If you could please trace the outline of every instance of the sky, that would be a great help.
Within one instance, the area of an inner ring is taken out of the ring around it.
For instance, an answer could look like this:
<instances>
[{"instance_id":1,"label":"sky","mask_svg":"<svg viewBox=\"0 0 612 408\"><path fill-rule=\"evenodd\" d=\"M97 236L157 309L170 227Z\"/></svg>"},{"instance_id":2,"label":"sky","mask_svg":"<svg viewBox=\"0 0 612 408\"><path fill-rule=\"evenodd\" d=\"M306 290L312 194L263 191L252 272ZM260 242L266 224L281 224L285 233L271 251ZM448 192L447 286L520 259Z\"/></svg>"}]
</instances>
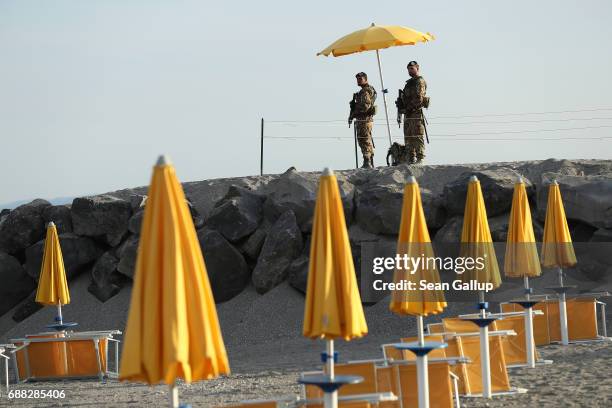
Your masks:
<instances>
[{"instance_id":1,"label":"sky","mask_svg":"<svg viewBox=\"0 0 612 408\"><path fill-rule=\"evenodd\" d=\"M406 62L418 60L432 103L426 114L430 122L426 164L439 164L567 158L612 158L612 48L611 1L542 1L433 1L417 3L394 1L227 2L132 0L45 1L0 0L0 171L1 177L0 204L37 197L50 198L93 194L149 184L152 168L159 154L169 155L182 182L260 173L260 123L264 117L264 173L279 173L294 165L298 170L345 169L354 166L353 132L346 125L349 98L357 91L354 74L364 70L379 93L377 122L374 131L376 147L375 164L383 165L388 146L381 89L375 53L368 52L337 58L316 57L316 53L341 36L369 25L403 25L436 35L435 42L381 50L393 141L402 141L393 101L407 78Z\"/></svg>"}]
</instances>

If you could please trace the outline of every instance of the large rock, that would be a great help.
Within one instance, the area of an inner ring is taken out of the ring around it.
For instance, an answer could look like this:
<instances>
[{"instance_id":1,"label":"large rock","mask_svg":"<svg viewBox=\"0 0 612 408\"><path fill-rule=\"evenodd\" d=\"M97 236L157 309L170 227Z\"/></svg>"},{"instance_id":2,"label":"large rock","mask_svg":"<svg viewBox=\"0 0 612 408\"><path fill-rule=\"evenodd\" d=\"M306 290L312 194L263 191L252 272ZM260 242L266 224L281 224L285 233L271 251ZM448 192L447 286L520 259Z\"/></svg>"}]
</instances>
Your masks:
<instances>
[{"instance_id":1,"label":"large rock","mask_svg":"<svg viewBox=\"0 0 612 408\"><path fill-rule=\"evenodd\" d=\"M550 182L556 179L559 185L567 218L581 221L598 228L612 228L612 173L604 175L580 176L563 175L551 173L547 173L542 176L544 184L538 190L537 198L539 219L544 220L546 211Z\"/></svg>"},{"instance_id":2,"label":"large rock","mask_svg":"<svg viewBox=\"0 0 612 408\"><path fill-rule=\"evenodd\" d=\"M468 185L470 179L474 174L479 179L488 217L502 214L508 211L511 206L514 187L521 174L514 170L509 168L499 168L494 170L487 170L468 172L463 173L455 180L444 187L444 202L449 215L463 215L464 211ZM527 190L528 195L532 196L535 192L533 185L529 180L523 177Z\"/></svg>"},{"instance_id":3,"label":"large rock","mask_svg":"<svg viewBox=\"0 0 612 408\"><path fill-rule=\"evenodd\" d=\"M365 230L374 234L397 234L399 230L403 197L403 186L398 184L396 185L378 185L370 186L363 190L359 190L356 195L356 222Z\"/></svg>"},{"instance_id":4,"label":"large rock","mask_svg":"<svg viewBox=\"0 0 612 408\"><path fill-rule=\"evenodd\" d=\"M291 286L297 290L305 294L307 287L309 264L309 257L302 255L291 263L288 269L288 281Z\"/></svg>"},{"instance_id":5,"label":"large rock","mask_svg":"<svg viewBox=\"0 0 612 408\"><path fill-rule=\"evenodd\" d=\"M120 273L133 280L136 264L138 247L139 243L139 237L136 235L132 235L127 238L122 244L117 251L117 255L119 258L119 263L117 269Z\"/></svg>"},{"instance_id":6,"label":"large rock","mask_svg":"<svg viewBox=\"0 0 612 408\"><path fill-rule=\"evenodd\" d=\"M112 251L108 251L99 258L94 265L91 273L92 281L87 290L104 303L106 301L119 292L120 287L114 283L113 275L116 273L119 261L114 255Z\"/></svg>"},{"instance_id":7,"label":"large rock","mask_svg":"<svg viewBox=\"0 0 612 408\"><path fill-rule=\"evenodd\" d=\"M43 211L43 218L46 226L50 221L55 223L58 234L68 233L73 232L71 213L70 207L66 205L51 205L53 206L46 207Z\"/></svg>"},{"instance_id":8,"label":"large rock","mask_svg":"<svg viewBox=\"0 0 612 408\"><path fill-rule=\"evenodd\" d=\"M73 233L59 234L60 245L67 277L69 279L80 272L103 254L103 249L92 238L78 236ZM25 250L26 261L25 265L26 271L32 278L38 280L40 272L42 261L44 246L44 241L43 239Z\"/></svg>"},{"instance_id":9,"label":"large rock","mask_svg":"<svg viewBox=\"0 0 612 408\"><path fill-rule=\"evenodd\" d=\"M433 239L434 242L440 244L457 244L460 242L463 225L463 217L459 216L456 216L451 218L447 221L443 227L438 230Z\"/></svg>"},{"instance_id":10,"label":"large rock","mask_svg":"<svg viewBox=\"0 0 612 408\"><path fill-rule=\"evenodd\" d=\"M29 295L36 287L35 281L27 275L17 259L5 253L0 252L0 282L3 282L0 286L0 316L4 314L11 309Z\"/></svg>"},{"instance_id":11,"label":"large rock","mask_svg":"<svg viewBox=\"0 0 612 408\"><path fill-rule=\"evenodd\" d=\"M198 232L198 237L202 250L208 275L216 303L224 302L231 299L238 294L248 285L250 278L250 271L245 260L240 252L235 248L218 232L208 228L204 228Z\"/></svg>"},{"instance_id":12,"label":"large rock","mask_svg":"<svg viewBox=\"0 0 612 408\"><path fill-rule=\"evenodd\" d=\"M302 231L306 232L311 229L315 203L320 174L314 173L303 173L297 172L294 168L290 168L278 178L269 182L265 189L267 195L267 199L264 204L264 216L273 223L281 214L291 209L294 213L299 226ZM347 224L351 222L353 210L353 204L354 186L341 174L337 175L339 189Z\"/></svg>"},{"instance_id":13,"label":"large rock","mask_svg":"<svg viewBox=\"0 0 612 408\"><path fill-rule=\"evenodd\" d=\"M272 227L267 235L252 276L254 286L259 293L265 293L286 279L288 268L292 261L299 255L302 250L303 246L302 236L293 211L289 210L282 214Z\"/></svg>"},{"instance_id":14,"label":"large rock","mask_svg":"<svg viewBox=\"0 0 612 408\"><path fill-rule=\"evenodd\" d=\"M43 216L43 211L51 205L47 200L38 199L26 204L22 205L9 212L0 224L0 250L12 254L22 250L30 246L43 238L45 231L45 222Z\"/></svg>"},{"instance_id":15,"label":"large rock","mask_svg":"<svg viewBox=\"0 0 612 408\"><path fill-rule=\"evenodd\" d=\"M128 230L128 222L132 214L132 207L129 201L121 199L108 195L99 195L101 196L83 197L74 199L71 209L72 219L74 232L79 235L100 239L112 247L118 245Z\"/></svg>"},{"instance_id":16,"label":"large rock","mask_svg":"<svg viewBox=\"0 0 612 408\"><path fill-rule=\"evenodd\" d=\"M263 212L263 203L264 197L239 186L231 186L228 192L224 198L218 202L211 212L206 222L209 227L218 231L227 239L232 242L236 242L249 235L256 230L261 220Z\"/></svg>"},{"instance_id":17,"label":"large rock","mask_svg":"<svg viewBox=\"0 0 612 408\"><path fill-rule=\"evenodd\" d=\"M33 292L16 308L12 318L16 322L20 322L22 321L42 308L43 306L35 301L35 292Z\"/></svg>"},{"instance_id":18,"label":"large rock","mask_svg":"<svg viewBox=\"0 0 612 408\"><path fill-rule=\"evenodd\" d=\"M271 226L267 222L263 222L249 237L240 247L241 252L244 253L247 258L251 260L257 260L264 243L269 230Z\"/></svg>"}]
</instances>

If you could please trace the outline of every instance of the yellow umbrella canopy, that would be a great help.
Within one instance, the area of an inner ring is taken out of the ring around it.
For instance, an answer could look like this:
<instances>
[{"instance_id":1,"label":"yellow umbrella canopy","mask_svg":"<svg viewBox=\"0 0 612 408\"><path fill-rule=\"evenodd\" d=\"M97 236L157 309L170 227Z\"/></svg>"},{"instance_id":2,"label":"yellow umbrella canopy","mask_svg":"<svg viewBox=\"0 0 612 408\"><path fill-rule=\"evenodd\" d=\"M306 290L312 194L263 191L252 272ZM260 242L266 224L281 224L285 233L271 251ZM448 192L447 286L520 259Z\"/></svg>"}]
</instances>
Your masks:
<instances>
[{"instance_id":1,"label":"yellow umbrella canopy","mask_svg":"<svg viewBox=\"0 0 612 408\"><path fill-rule=\"evenodd\" d=\"M481 189L480 184L476 177L472 177L468 185L461 240L460 257L473 260L472 265L466 265L465 271L461 276L462 281L467 282L474 280L480 283L491 283L494 289L500 286L501 280L498 264L489 228L485 205ZM482 261L479 263L475 261Z\"/></svg>"},{"instance_id":2,"label":"yellow umbrella canopy","mask_svg":"<svg viewBox=\"0 0 612 408\"><path fill-rule=\"evenodd\" d=\"M163 156L154 168L144 213L137 258L133 288L120 371L120 380L145 382L152 385L161 382L172 385L178 377L188 382L212 378L229 373L229 366L204 261L193 223L182 188L176 176L174 168Z\"/></svg>"},{"instance_id":3,"label":"yellow umbrella canopy","mask_svg":"<svg viewBox=\"0 0 612 408\"><path fill-rule=\"evenodd\" d=\"M426 222L418 183L414 179L405 185L397 249L397 253L402 260L405 256L412 258L434 259L434 254ZM393 290L389 309L395 314L425 316L442 312L447 305L442 290ZM435 284L441 282L435 262L426 262L425 264L421 263L416 271L405 269L396 269L394 273L394 282L398 283L404 281L415 282L418 288L421 280Z\"/></svg>"},{"instance_id":4,"label":"yellow umbrella canopy","mask_svg":"<svg viewBox=\"0 0 612 408\"><path fill-rule=\"evenodd\" d=\"M507 277L535 277L541 274L540 262L538 256L529 203L525 185L521 179L515 186L513 195L512 206L510 215L504 265L504 272Z\"/></svg>"},{"instance_id":5,"label":"yellow umbrella canopy","mask_svg":"<svg viewBox=\"0 0 612 408\"><path fill-rule=\"evenodd\" d=\"M541 259L542 266L548 268L557 267L561 268L570 267L577 263L568 226L560 190L558 183L554 181L549 188L548 198L544 231Z\"/></svg>"},{"instance_id":6,"label":"yellow umbrella canopy","mask_svg":"<svg viewBox=\"0 0 612 408\"><path fill-rule=\"evenodd\" d=\"M426 42L436 39L431 33L423 33L408 27L395 25L385 26L379 26L372 24L371 26L348 34L337 40L316 55L328 56L332 55L336 57L364 51L384 49L394 46L413 45L419 42Z\"/></svg>"},{"instance_id":7,"label":"yellow umbrella canopy","mask_svg":"<svg viewBox=\"0 0 612 408\"><path fill-rule=\"evenodd\" d=\"M47 227L42 263L35 301L38 303L49 306L52 305L65 305L70 303L70 298L61 248L56 227L54 223L50 222Z\"/></svg>"},{"instance_id":8,"label":"yellow umbrella canopy","mask_svg":"<svg viewBox=\"0 0 612 408\"><path fill-rule=\"evenodd\" d=\"M366 335L368 331L358 289L342 204L336 176L327 168L320 178L315 207L313 224L303 329L303 336L310 338L321 338L330 339L341 338L348 340Z\"/></svg>"}]
</instances>

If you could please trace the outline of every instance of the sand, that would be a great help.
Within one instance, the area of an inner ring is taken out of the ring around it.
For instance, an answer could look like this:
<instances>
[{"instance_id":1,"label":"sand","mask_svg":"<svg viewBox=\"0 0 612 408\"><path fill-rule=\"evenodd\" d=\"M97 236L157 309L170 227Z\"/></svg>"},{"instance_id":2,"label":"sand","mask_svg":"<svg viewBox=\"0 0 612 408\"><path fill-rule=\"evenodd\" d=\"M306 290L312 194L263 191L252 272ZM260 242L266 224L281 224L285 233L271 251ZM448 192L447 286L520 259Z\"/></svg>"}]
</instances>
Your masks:
<instances>
[{"instance_id":1,"label":"sand","mask_svg":"<svg viewBox=\"0 0 612 408\"><path fill-rule=\"evenodd\" d=\"M228 377L194 384L180 384L181 401L200 407L215 407L250 399L271 398L298 394L300 389L296 382L300 372L320 368L320 354L324 349L324 342L302 339L301 332L304 296L285 283L262 296L249 287L235 298L218 306L218 313L233 373ZM523 368L510 370L511 385L530 389L526 395L496 397L490 401L479 399L462 399L463 407L523 407L527 406L554 407L612 406L612 379L610 365L612 358L612 342L574 345L564 347L555 345L538 348L543 357L554 360L554 364L530 369ZM0 399L0 406L133 407L166 405L168 395L166 386L149 387L144 385L121 383L112 379L103 384L95 380L43 382L14 385L19 390L65 390L66 398L59 400L8 400L3 389ZM82 275L71 282L72 303L64 308L65 319L79 322L81 329L123 329L127 318L131 286L126 286L117 296L102 304L85 290L90 280L87 275ZM365 308L370 334L364 338L349 343L342 341L336 342L341 362L356 359L381 358L380 344L394 342L401 338L415 333L415 319L395 316L387 310L388 301L384 300L374 305ZM0 328L10 327L0 338L0 344L9 339L44 330L44 325L52 321L54 310L47 307L17 325L7 320L7 314L0 319ZM454 315L475 310L473 304L451 304L443 315ZM428 321L438 321L440 317L431 317ZM608 327L612 327L612 321L608 320Z\"/></svg>"}]
</instances>

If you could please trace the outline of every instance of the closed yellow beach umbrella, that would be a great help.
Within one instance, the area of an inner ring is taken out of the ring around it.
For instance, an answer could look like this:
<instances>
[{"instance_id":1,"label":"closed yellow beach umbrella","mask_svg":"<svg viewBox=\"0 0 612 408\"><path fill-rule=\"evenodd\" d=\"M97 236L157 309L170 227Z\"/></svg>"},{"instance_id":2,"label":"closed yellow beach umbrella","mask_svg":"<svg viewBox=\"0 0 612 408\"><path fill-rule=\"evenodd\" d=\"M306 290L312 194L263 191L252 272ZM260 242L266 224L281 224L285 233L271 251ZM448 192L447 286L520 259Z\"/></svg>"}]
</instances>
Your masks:
<instances>
[{"instance_id":1,"label":"closed yellow beach umbrella","mask_svg":"<svg viewBox=\"0 0 612 408\"><path fill-rule=\"evenodd\" d=\"M303 336L314 339L322 338L326 340L327 346L326 364L330 381L334 380L334 339L340 338L349 340L367 335L368 331L359 293L341 198L336 177L331 170L326 169L320 177L314 213L311 242L309 267L305 305L303 328ZM325 407L337 404L337 392L325 392Z\"/></svg>"},{"instance_id":2,"label":"closed yellow beach umbrella","mask_svg":"<svg viewBox=\"0 0 612 408\"><path fill-rule=\"evenodd\" d=\"M531 310L535 302L530 301L529 277L535 277L541 274L540 262L538 256L529 203L525 184L521 178L515 185L510 215L504 265L504 272L506 277L523 277L526 297L525 301L518 301L525 309L525 336L527 355L527 363L530 368L535 367L535 348L533 334L533 319Z\"/></svg>"},{"instance_id":3,"label":"closed yellow beach umbrella","mask_svg":"<svg viewBox=\"0 0 612 408\"><path fill-rule=\"evenodd\" d=\"M376 51L379 72L383 97L388 135L390 145L392 144L386 97L386 90L384 84L380 55L379 50L391 47L399 46L414 45L420 42L427 42L436 39L431 33L424 33L405 26L394 25L380 26L371 23L371 26L348 34L335 41L316 55L332 56L338 57L365 51Z\"/></svg>"},{"instance_id":4,"label":"closed yellow beach umbrella","mask_svg":"<svg viewBox=\"0 0 612 408\"><path fill-rule=\"evenodd\" d=\"M530 208L525 184L522 179L515 185L508 227L508 231L506 249L504 263L504 275L510 277L535 277L541 274L540 262L538 255Z\"/></svg>"},{"instance_id":5,"label":"closed yellow beach umbrella","mask_svg":"<svg viewBox=\"0 0 612 408\"><path fill-rule=\"evenodd\" d=\"M163 155L154 168L145 209L141 231L130 306L120 370L120 380L152 384L165 383L171 387L171 399L174 406L178 406L178 393L174 384L179 377L188 383L212 378L229 373L229 365L203 257L186 199L173 167Z\"/></svg>"},{"instance_id":6,"label":"closed yellow beach umbrella","mask_svg":"<svg viewBox=\"0 0 612 408\"><path fill-rule=\"evenodd\" d=\"M461 239L461 244L460 257L472 259L474 263L465 268L465 272L460 275L464 282L468 282L474 280L482 284L487 283L492 284L492 289L499 287L501 283L501 279L497 259L491 237L484 200L481 189L480 183L474 175L469 181L465 208ZM481 265L475 262L480 259Z\"/></svg>"},{"instance_id":7,"label":"closed yellow beach umbrella","mask_svg":"<svg viewBox=\"0 0 612 408\"><path fill-rule=\"evenodd\" d=\"M542 266L546 268L563 268L570 267L576 264L577 262L572 243L560 190L558 183L554 181L549 188L541 257Z\"/></svg>"},{"instance_id":8,"label":"closed yellow beach umbrella","mask_svg":"<svg viewBox=\"0 0 612 408\"><path fill-rule=\"evenodd\" d=\"M409 258L419 258L432 261L433 262L420 263L416 270L408 269L396 269L394 273L394 282L399 283L404 282L413 282L417 287L422 280L432 284L440 283L439 273L435 262L434 254L424 214L419 186L415 179L412 175L410 181L405 185L400 226L398 237L397 252L401 260L405 256ZM390 310L395 313L402 315L425 316L442 312L446 305L443 290L394 290L391 295Z\"/></svg>"},{"instance_id":9,"label":"closed yellow beach umbrella","mask_svg":"<svg viewBox=\"0 0 612 408\"><path fill-rule=\"evenodd\" d=\"M400 226L398 237L397 254L402 259L418 259L422 260L415 269L410 268L397 268L394 272L394 282L407 284L410 282L414 285L414 289L392 291L389 309L394 313L402 315L412 315L417 317L417 344L398 345L398 348L405 348L414 352L417 360L417 374L419 407L424 408L429 406L428 368L427 351L435 348L444 347L444 344L430 342L426 344L424 338L423 316L440 313L447 305L442 290L426 290L420 289L422 283L437 285L440 280L423 209L420 191L415 177L411 176L404 189L404 194Z\"/></svg>"},{"instance_id":10,"label":"closed yellow beach umbrella","mask_svg":"<svg viewBox=\"0 0 612 408\"><path fill-rule=\"evenodd\" d=\"M466 262L470 259L470 265L465 267L465 271L460 275L463 282L482 284L488 284L490 289L494 289L500 286L501 280L497 259L491 237L484 200L479 182L476 176L472 176L468 185L461 240L460 258ZM481 312L478 318L468 318L480 327L481 365L483 388L483 396L491 399L492 393L490 367L490 358L488 332L488 326L494 319L486 314L487 304L484 300L484 289L479 286L479 307Z\"/></svg>"},{"instance_id":11,"label":"closed yellow beach umbrella","mask_svg":"<svg viewBox=\"0 0 612 408\"><path fill-rule=\"evenodd\" d=\"M542 266L546 268L558 268L559 287L555 288L559 294L559 305L560 325L562 344L565 345L569 344L566 307L566 288L563 283L563 268L574 266L577 262L568 226L559 186L555 179L549 188L546 215L542 248L541 259Z\"/></svg>"},{"instance_id":12,"label":"closed yellow beach umbrella","mask_svg":"<svg viewBox=\"0 0 612 408\"><path fill-rule=\"evenodd\" d=\"M58 235L56 227L54 223L50 222L47 227L42 263L36 295L35 301L46 306L61 305L65 305L70 303L70 296L66 276L62 253Z\"/></svg>"}]
</instances>

